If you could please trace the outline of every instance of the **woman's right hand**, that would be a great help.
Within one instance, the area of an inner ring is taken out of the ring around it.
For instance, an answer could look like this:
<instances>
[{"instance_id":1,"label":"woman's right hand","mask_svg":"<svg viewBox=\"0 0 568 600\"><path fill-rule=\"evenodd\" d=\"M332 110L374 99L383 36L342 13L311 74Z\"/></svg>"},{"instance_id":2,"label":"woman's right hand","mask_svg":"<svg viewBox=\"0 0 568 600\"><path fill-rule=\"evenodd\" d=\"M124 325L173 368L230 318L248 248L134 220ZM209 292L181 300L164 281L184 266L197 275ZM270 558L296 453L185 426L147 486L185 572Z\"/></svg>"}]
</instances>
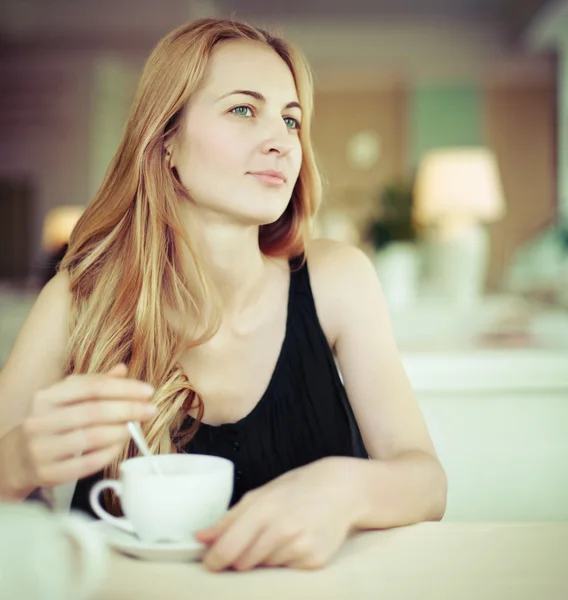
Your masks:
<instances>
[{"instance_id":1,"label":"woman's right hand","mask_svg":"<svg viewBox=\"0 0 568 600\"><path fill-rule=\"evenodd\" d=\"M101 470L115 458L123 447L129 436L127 421L145 421L155 415L157 409L148 401L154 392L153 387L140 381L126 378L127 370L125 364L118 364L106 373L91 375L72 375L35 394L29 414L21 427L21 441L29 470L26 478L33 487L55 486L88 476Z\"/></svg>"}]
</instances>

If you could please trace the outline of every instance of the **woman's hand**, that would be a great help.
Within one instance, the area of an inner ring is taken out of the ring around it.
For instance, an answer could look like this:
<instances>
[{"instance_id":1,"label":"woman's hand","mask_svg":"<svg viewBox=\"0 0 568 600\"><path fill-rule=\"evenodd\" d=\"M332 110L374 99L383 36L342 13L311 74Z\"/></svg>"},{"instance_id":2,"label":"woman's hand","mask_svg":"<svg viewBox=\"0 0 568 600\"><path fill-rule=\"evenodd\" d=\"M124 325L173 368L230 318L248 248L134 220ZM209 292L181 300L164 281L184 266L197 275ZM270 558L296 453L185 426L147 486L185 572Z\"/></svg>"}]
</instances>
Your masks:
<instances>
[{"instance_id":1,"label":"woman's hand","mask_svg":"<svg viewBox=\"0 0 568 600\"><path fill-rule=\"evenodd\" d=\"M258 489L248 493L226 515L217 525L197 533L196 539L211 546L204 556L204 565L211 570L217 571L230 567L240 570L247 570L259 566L285 566L302 569L313 569L323 567L340 547L358 518L357 494L349 483L349 463L339 457L323 459L285 474Z\"/></svg>"},{"instance_id":2,"label":"woman's hand","mask_svg":"<svg viewBox=\"0 0 568 600\"><path fill-rule=\"evenodd\" d=\"M32 487L54 486L87 476L104 468L119 452L130 435L125 425L129 421L144 421L155 415L155 407L147 401L154 391L151 386L140 381L126 378L127 369L124 364L118 364L105 374L87 375L72 375L35 394L29 415L20 427L18 447L26 458L27 471L25 479Z\"/></svg>"}]
</instances>

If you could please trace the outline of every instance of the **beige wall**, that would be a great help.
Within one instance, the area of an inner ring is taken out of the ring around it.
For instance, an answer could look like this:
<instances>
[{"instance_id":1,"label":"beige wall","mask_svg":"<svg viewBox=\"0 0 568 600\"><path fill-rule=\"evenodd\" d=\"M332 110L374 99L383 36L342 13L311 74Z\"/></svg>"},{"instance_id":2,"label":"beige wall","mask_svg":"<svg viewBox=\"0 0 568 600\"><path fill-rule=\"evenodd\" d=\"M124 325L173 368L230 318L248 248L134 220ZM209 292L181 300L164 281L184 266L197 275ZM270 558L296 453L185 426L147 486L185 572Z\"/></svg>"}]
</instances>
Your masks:
<instances>
[{"instance_id":1,"label":"beige wall","mask_svg":"<svg viewBox=\"0 0 568 600\"><path fill-rule=\"evenodd\" d=\"M484 116L485 138L497 154L507 203L507 215L502 221L491 226L492 247L489 286L494 287L498 284L517 247L549 223L554 218L557 208L555 172L555 92L554 86L541 84L521 87L494 87L486 89L484 97Z\"/></svg>"},{"instance_id":2,"label":"beige wall","mask_svg":"<svg viewBox=\"0 0 568 600\"><path fill-rule=\"evenodd\" d=\"M348 213L357 221L363 220L372 208L372 200L382 185L393 179L404 175L406 156L406 123L407 117L406 94L404 90L393 86L371 92L316 92L316 113L313 130L314 145L325 182L325 188L322 212L337 208ZM367 171L357 170L349 164L346 154L346 146L351 135L363 130L373 130L379 134L381 142L381 153L377 167Z\"/></svg>"},{"instance_id":3,"label":"beige wall","mask_svg":"<svg viewBox=\"0 0 568 600\"><path fill-rule=\"evenodd\" d=\"M508 207L505 219L490 226L491 240L490 270L488 283L490 290L498 287L516 249L553 219L557 210L555 170L555 88L550 83L490 86L485 89L483 113L485 141L497 153ZM344 211L362 228L373 208L373 198L383 184L408 174L408 94L404 88L392 86L377 91L337 92L317 92L316 97L316 114L313 131L314 144L326 184L321 215L332 209ZM349 136L365 128L378 131L382 144L382 152L378 167L368 171L360 171L351 167L345 154Z\"/></svg>"}]
</instances>

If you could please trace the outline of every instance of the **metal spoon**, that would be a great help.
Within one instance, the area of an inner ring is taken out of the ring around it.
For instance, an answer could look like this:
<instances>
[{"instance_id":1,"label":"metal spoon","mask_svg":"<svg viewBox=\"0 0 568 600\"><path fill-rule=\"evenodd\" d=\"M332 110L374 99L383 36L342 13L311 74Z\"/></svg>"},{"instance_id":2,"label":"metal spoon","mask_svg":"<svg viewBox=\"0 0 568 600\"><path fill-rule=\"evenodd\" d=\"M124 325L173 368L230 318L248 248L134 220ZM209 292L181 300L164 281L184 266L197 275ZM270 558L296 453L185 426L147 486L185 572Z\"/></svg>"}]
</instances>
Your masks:
<instances>
[{"instance_id":1,"label":"metal spoon","mask_svg":"<svg viewBox=\"0 0 568 600\"><path fill-rule=\"evenodd\" d=\"M127 423L127 427L130 433L132 438L141 454L146 457L156 457L151 451L147 443L143 432L140 423L131 421ZM150 463L155 474L164 475L164 474L159 465L159 461L155 460L151 460Z\"/></svg>"}]
</instances>

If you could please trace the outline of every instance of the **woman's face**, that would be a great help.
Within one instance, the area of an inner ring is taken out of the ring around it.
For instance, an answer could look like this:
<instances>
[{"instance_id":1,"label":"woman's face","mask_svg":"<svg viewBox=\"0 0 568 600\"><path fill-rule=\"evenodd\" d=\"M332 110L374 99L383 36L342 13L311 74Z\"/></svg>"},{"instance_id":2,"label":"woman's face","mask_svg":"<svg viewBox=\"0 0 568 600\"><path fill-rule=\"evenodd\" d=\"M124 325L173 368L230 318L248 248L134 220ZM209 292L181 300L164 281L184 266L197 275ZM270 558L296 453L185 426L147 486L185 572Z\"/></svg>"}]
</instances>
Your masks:
<instances>
[{"instance_id":1,"label":"woman's face","mask_svg":"<svg viewBox=\"0 0 568 600\"><path fill-rule=\"evenodd\" d=\"M302 117L293 76L285 62L270 48L258 42L248 41L232 41L217 46L210 59L204 84L191 99L185 112L182 126L171 147L171 166L176 168L182 183L188 191L196 207L247 225L261 225L274 222L281 216L289 202L299 173L302 160L302 150L299 135Z\"/></svg>"}]
</instances>

